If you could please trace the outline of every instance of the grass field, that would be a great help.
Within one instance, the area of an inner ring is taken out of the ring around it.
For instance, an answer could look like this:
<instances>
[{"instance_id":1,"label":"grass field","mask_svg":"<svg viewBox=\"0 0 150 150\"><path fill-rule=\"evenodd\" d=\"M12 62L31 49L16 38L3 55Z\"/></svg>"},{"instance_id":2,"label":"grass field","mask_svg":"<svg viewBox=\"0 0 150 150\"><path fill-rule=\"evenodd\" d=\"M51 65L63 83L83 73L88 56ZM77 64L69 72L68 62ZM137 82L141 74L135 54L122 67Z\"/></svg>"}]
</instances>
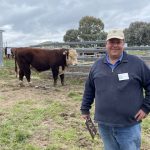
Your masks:
<instances>
[{"instance_id":1,"label":"grass field","mask_svg":"<svg viewBox=\"0 0 150 150\"><path fill-rule=\"evenodd\" d=\"M77 78L67 78L66 81L67 85L62 87L59 80L57 87L53 87L53 83L52 79L48 79L48 77L41 73L39 74L35 72L32 75L32 79L33 83L37 87L31 87L27 86L20 88L17 83L18 79L15 78L14 65L14 60L4 60L4 67L0 69L0 132L0 150L102 150L103 145L101 140L97 134L95 140L92 140L85 126L84 121L81 117L80 112L80 107L84 86L85 80ZM147 117L142 124L142 150L150 150L150 117ZM92 108L92 119L94 110Z\"/></svg>"}]
</instances>

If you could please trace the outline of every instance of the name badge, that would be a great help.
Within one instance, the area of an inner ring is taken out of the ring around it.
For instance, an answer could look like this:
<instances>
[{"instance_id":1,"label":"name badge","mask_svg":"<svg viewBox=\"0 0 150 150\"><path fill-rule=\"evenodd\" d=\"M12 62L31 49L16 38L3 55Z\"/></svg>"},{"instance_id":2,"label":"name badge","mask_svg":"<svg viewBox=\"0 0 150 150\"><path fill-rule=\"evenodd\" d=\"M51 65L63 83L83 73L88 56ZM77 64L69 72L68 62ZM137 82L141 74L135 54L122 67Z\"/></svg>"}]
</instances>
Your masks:
<instances>
[{"instance_id":1,"label":"name badge","mask_svg":"<svg viewBox=\"0 0 150 150\"><path fill-rule=\"evenodd\" d=\"M125 80L129 80L129 76L128 73L121 73L123 74L118 74L119 81Z\"/></svg>"}]
</instances>

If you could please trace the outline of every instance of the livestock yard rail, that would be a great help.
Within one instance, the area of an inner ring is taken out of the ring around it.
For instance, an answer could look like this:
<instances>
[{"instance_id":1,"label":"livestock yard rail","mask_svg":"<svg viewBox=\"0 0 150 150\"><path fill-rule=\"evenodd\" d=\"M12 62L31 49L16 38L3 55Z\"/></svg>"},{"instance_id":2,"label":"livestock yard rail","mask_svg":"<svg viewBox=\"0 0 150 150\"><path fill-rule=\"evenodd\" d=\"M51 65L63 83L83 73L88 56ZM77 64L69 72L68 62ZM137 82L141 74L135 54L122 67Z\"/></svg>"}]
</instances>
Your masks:
<instances>
[{"instance_id":1,"label":"livestock yard rail","mask_svg":"<svg viewBox=\"0 0 150 150\"><path fill-rule=\"evenodd\" d=\"M95 61L100 57L103 57L105 54L105 48L103 47L99 48L76 48L76 49L78 53L78 58L79 64L76 66L71 66L65 74L68 76L84 76L84 77L88 75L90 68L94 62ZM145 61L145 62L150 68L150 47L125 47L125 51L130 54L136 55L140 58Z\"/></svg>"},{"instance_id":2,"label":"livestock yard rail","mask_svg":"<svg viewBox=\"0 0 150 150\"><path fill-rule=\"evenodd\" d=\"M78 59L79 63L77 66L70 66L65 74L68 76L82 76L86 77L88 75L90 68L94 62L95 61L99 58L104 56L106 51L105 48L106 47L98 47L98 44L103 44L106 42L104 41L85 41L83 42L70 42L60 43L56 42L52 43L48 43L32 46L31 47L49 48L63 48L61 47L69 48L73 46L77 51L78 55ZM150 68L150 46L134 46L132 47L125 47L125 51L130 54L136 55L145 61L145 62Z\"/></svg>"},{"instance_id":3,"label":"livestock yard rail","mask_svg":"<svg viewBox=\"0 0 150 150\"><path fill-rule=\"evenodd\" d=\"M68 76L78 76L85 77L87 76L90 69L90 68L94 62L95 61L100 57L103 57L105 54L105 47L99 47L100 43L102 45L104 45L106 41L103 40L99 41L92 41L74 42L69 42L61 43L57 42L51 43L46 43L42 45L37 45L32 47L40 47L57 48L64 47L68 48L72 47L77 50L78 54L78 58L79 64L76 66L72 66L68 68L66 73L64 73ZM130 54L136 55L145 61L145 62L150 68L150 46L134 46L132 47L125 47L125 51Z\"/></svg>"}]
</instances>

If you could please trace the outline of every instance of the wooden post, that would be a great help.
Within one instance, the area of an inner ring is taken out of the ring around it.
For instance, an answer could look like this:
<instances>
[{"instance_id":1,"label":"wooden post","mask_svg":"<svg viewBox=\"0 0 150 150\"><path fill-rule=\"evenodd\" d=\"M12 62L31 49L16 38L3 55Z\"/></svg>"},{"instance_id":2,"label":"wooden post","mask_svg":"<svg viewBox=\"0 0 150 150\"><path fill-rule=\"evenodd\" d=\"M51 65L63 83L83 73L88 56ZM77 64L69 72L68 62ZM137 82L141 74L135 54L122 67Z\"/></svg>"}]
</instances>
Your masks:
<instances>
[{"instance_id":1,"label":"wooden post","mask_svg":"<svg viewBox=\"0 0 150 150\"><path fill-rule=\"evenodd\" d=\"M3 34L2 34L4 30L0 30L0 67L3 66Z\"/></svg>"}]
</instances>

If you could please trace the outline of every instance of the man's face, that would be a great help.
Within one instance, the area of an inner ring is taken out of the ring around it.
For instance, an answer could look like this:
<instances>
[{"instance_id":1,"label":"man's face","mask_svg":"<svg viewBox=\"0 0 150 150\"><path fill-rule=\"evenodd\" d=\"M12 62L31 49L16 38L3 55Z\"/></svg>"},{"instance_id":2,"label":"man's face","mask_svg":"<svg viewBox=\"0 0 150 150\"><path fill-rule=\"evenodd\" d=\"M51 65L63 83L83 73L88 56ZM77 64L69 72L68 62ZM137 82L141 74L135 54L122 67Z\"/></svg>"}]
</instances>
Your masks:
<instances>
[{"instance_id":1,"label":"man's face","mask_svg":"<svg viewBox=\"0 0 150 150\"><path fill-rule=\"evenodd\" d=\"M122 53L124 49L124 40L114 38L109 40L108 40L106 44L106 48L109 56L111 58L119 58Z\"/></svg>"}]
</instances>

